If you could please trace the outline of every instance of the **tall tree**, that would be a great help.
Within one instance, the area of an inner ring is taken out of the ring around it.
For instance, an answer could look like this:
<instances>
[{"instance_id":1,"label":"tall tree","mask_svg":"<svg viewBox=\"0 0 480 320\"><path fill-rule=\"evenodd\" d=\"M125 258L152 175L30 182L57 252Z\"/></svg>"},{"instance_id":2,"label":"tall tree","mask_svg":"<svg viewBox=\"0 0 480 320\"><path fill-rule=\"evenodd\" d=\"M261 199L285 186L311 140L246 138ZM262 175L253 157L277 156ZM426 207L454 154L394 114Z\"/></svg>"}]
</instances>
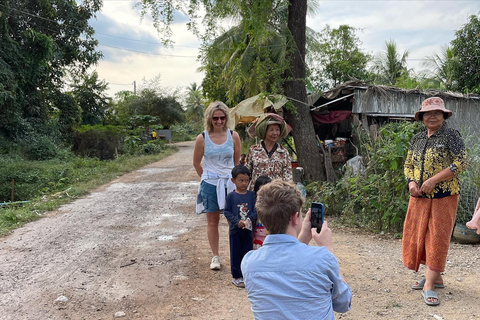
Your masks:
<instances>
[{"instance_id":1,"label":"tall tree","mask_svg":"<svg viewBox=\"0 0 480 320\"><path fill-rule=\"evenodd\" d=\"M476 15L471 15L467 23L459 30L455 34L455 38L451 43L453 52L455 59L453 60L454 88L459 91L480 93L480 12Z\"/></svg>"},{"instance_id":2,"label":"tall tree","mask_svg":"<svg viewBox=\"0 0 480 320\"><path fill-rule=\"evenodd\" d=\"M144 12L150 11L157 25L162 23L162 27L167 26L171 23L175 10L182 10L192 18L198 18L197 14L200 5L205 6L206 12L202 25L206 31L201 35L206 44L218 36L219 24L223 18L245 19L241 25L243 29L242 34L247 41L239 42L244 48L241 54L247 53L245 62L253 61L253 57L247 49L254 48L259 52L258 57L264 59L268 56L262 53L263 46L272 34L268 32L273 22L285 21L285 16L276 15L276 8L283 5L288 7L287 30L286 35L288 57L286 66L279 66L288 71L282 73L287 80L283 86L285 94L293 101L292 108L287 117L293 126L294 137L300 164L305 168L307 181L320 180L324 179L322 166L316 153L310 150L318 150L316 143L312 120L306 101L305 76L305 44L307 1L266 0L228 0L224 1L196 0L188 0L187 8L182 7L187 1L179 2L172 0L144 0L142 4ZM242 77L243 73L231 74L243 83L247 84ZM250 74L257 72L263 65L259 64L250 70ZM194 32L198 31L193 22L188 25ZM263 83L273 85L266 81Z\"/></svg>"},{"instance_id":3,"label":"tall tree","mask_svg":"<svg viewBox=\"0 0 480 320\"><path fill-rule=\"evenodd\" d=\"M295 109L287 111L287 119L293 128L293 135L297 151L299 165L305 168L305 179L309 182L320 180L325 180L325 174L323 168L323 162L319 160L319 151L314 130L309 106L306 104L307 98L305 82L306 76L305 56L306 30L307 0L291 0L288 12L288 28L291 34L290 41L287 43L292 50L288 50L289 54L290 67L287 71L286 75L287 79L284 86L285 95L291 99Z\"/></svg>"},{"instance_id":4,"label":"tall tree","mask_svg":"<svg viewBox=\"0 0 480 320\"><path fill-rule=\"evenodd\" d=\"M166 96L159 95L154 89L143 89L139 94L128 99L123 102L129 106L123 106L124 110L129 110L130 114L128 115L127 122L133 118L138 119L149 119L150 124L160 124L166 127L168 127L174 124L184 122L184 112L176 97L170 95Z\"/></svg>"},{"instance_id":5,"label":"tall tree","mask_svg":"<svg viewBox=\"0 0 480 320\"><path fill-rule=\"evenodd\" d=\"M394 40L390 40L385 42L385 51L375 58L374 63L372 70L376 76L375 82L379 84L389 85L393 86L404 71L408 72L407 67L406 60L408 56L408 50L405 50L403 54L400 55L398 51L397 46Z\"/></svg>"},{"instance_id":6,"label":"tall tree","mask_svg":"<svg viewBox=\"0 0 480 320\"><path fill-rule=\"evenodd\" d=\"M0 114L0 133L12 139L20 137L36 126L44 126L57 108L62 107L55 104L66 99L55 97L63 90L65 70L72 69L78 73L87 70L89 66L97 62L102 55L94 50L97 42L94 38L94 29L88 25L89 21L101 7L101 0L88 0L79 5L74 1L54 0L47 1L29 0L19 0L15 1L1 1L0 6L0 96L6 103L0 103L2 110Z\"/></svg>"}]
</instances>

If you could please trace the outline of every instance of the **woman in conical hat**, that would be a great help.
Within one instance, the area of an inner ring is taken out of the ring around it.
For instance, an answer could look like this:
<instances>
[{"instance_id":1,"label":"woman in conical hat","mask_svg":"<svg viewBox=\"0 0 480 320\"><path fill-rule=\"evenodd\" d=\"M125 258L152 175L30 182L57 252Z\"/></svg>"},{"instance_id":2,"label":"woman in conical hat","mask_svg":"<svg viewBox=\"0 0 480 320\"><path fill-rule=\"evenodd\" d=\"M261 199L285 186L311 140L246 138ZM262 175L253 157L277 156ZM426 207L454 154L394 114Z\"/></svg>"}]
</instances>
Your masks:
<instances>
[{"instance_id":1,"label":"woman in conical hat","mask_svg":"<svg viewBox=\"0 0 480 320\"><path fill-rule=\"evenodd\" d=\"M281 179L287 181L293 181L292 173L291 160L289 153L282 145L278 143L279 140L286 137L290 133L291 128L280 115L273 113L267 113L256 121L249 129L249 134L253 137L257 137L262 140L256 145L253 145L250 149L247 158L246 166L250 169L252 175L249 187L250 191L254 189L256 179L261 176L267 176L272 179Z\"/></svg>"}]
</instances>

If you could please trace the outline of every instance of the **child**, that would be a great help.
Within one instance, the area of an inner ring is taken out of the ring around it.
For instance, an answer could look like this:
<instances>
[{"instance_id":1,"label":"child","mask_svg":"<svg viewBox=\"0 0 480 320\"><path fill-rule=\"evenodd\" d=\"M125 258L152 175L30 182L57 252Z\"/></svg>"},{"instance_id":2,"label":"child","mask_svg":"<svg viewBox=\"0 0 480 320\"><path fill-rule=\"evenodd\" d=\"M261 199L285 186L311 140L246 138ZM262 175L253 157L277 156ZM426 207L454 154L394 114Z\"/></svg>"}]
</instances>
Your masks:
<instances>
[{"instance_id":1,"label":"child","mask_svg":"<svg viewBox=\"0 0 480 320\"><path fill-rule=\"evenodd\" d=\"M229 222L230 261L231 263L232 282L236 287L244 288L245 286L240 266L242 260L245 254L252 249L253 242L252 229L252 221L256 220L257 216L255 208L255 192L247 190L250 180L250 170L244 166L239 165L232 168L232 181L235 185L236 189L227 195L224 213Z\"/></svg>"},{"instance_id":2,"label":"child","mask_svg":"<svg viewBox=\"0 0 480 320\"><path fill-rule=\"evenodd\" d=\"M266 236L266 232L264 226L258 218L254 225L255 228L253 238L254 238L253 243L253 249L257 249L261 247ZM272 181L268 176L260 176L260 178L259 176L255 182L254 189L254 191L255 195L256 195L261 186L268 183Z\"/></svg>"}]
</instances>

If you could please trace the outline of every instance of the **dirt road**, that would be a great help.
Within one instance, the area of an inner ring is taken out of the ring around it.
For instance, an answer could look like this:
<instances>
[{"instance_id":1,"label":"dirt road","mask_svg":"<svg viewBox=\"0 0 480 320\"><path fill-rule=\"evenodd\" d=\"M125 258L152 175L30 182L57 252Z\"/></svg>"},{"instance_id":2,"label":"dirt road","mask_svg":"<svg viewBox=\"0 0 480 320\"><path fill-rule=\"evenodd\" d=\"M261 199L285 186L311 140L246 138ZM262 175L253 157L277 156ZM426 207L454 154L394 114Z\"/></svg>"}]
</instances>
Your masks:
<instances>
[{"instance_id":1,"label":"dirt road","mask_svg":"<svg viewBox=\"0 0 480 320\"><path fill-rule=\"evenodd\" d=\"M205 232L205 217L194 214L195 197L199 181L191 165L193 142L180 144L178 153L163 160L121 177L95 191L89 196L62 207L45 218L22 227L0 241L0 319L239 319L253 319L245 290L234 287L230 282L228 242L228 228L225 218L221 220L221 252L223 269L216 272L208 269L211 256ZM446 288L437 290L442 304L437 307L429 307L424 304L419 292L410 289L410 285L421 276L403 268L401 261L401 242L385 236L364 234L337 226L331 220L336 252L345 278L354 292L353 309L344 315L337 314L337 319L480 319L480 254L479 247L452 243L445 275Z\"/></svg>"}]
</instances>

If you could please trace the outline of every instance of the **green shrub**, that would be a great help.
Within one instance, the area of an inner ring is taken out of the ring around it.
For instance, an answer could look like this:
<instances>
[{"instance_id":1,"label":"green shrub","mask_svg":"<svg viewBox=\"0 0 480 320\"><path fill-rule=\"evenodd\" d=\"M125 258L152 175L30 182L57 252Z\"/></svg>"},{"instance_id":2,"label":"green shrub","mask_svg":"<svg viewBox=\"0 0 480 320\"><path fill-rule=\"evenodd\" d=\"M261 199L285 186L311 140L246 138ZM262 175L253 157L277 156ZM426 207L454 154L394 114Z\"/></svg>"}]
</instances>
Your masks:
<instances>
[{"instance_id":1,"label":"green shrub","mask_svg":"<svg viewBox=\"0 0 480 320\"><path fill-rule=\"evenodd\" d=\"M120 153L123 140L124 131L123 127L117 126L104 126L98 125L92 126L88 125L82 127L74 132L74 141L72 150L78 155L84 157L95 157L101 160L113 159Z\"/></svg>"},{"instance_id":2,"label":"green shrub","mask_svg":"<svg viewBox=\"0 0 480 320\"><path fill-rule=\"evenodd\" d=\"M346 224L363 228L378 232L386 231L393 232L401 232L408 205L409 195L403 169L404 162L412 136L423 128L420 122L410 123L402 123L391 123L380 128L379 135L375 140L365 132L356 132L359 142L365 170L359 174L353 175L349 169L344 169L344 176L335 184L324 182L317 182L307 185L307 191L311 200L324 202L327 215L334 215L339 217L340 221ZM467 135L465 138L466 144L470 146L467 150L469 161L468 169L462 174L462 186L459 204L457 212L457 223L463 223L470 220L477 200L480 187L480 146L475 138Z\"/></svg>"},{"instance_id":3,"label":"green shrub","mask_svg":"<svg viewBox=\"0 0 480 320\"><path fill-rule=\"evenodd\" d=\"M366 132L357 132L356 136L360 139L360 148L365 170L357 175L352 175L347 168L343 177L334 185L327 183L315 183L307 186L308 194L316 201L323 201L326 207L326 214L338 215L344 223L378 232L386 231L397 232L402 230L404 220L409 199L407 186L403 171L403 165L411 139L415 133L419 131L421 127L418 123L390 123L380 128L378 137L373 139Z\"/></svg>"},{"instance_id":4,"label":"green shrub","mask_svg":"<svg viewBox=\"0 0 480 320\"><path fill-rule=\"evenodd\" d=\"M23 153L26 159L31 160L37 160L39 161L52 159L56 157L60 150L57 143L56 143L49 137L45 135L35 135L27 139L22 142L22 147Z\"/></svg>"},{"instance_id":5,"label":"green shrub","mask_svg":"<svg viewBox=\"0 0 480 320\"><path fill-rule=\"evenodd\" d=\"M143 145L143 149L146 154L157 154L161 152L162 150L162 146L164 142L163 142L160 140L152 140L147 143Z\"/></svg>"}]
</instances>

